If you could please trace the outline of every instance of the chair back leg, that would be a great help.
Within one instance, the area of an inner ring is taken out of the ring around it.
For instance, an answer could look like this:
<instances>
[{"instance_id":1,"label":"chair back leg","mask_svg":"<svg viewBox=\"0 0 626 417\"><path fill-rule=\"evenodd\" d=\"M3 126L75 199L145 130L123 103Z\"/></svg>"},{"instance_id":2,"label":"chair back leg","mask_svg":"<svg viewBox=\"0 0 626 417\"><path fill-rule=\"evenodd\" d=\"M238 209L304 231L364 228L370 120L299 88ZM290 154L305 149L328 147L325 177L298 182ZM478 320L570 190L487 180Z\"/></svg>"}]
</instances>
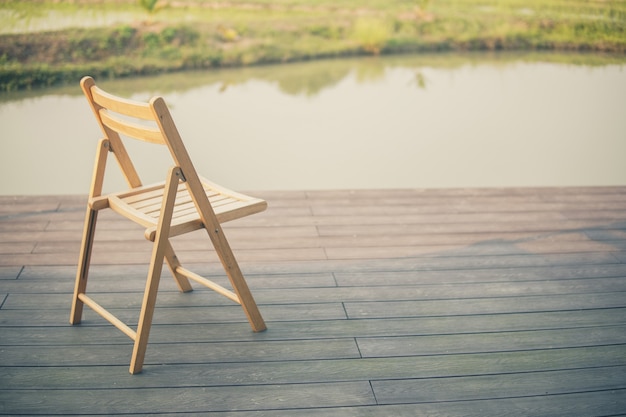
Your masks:
<instances>
[{"instance_id":1,"label":"chair back leg","mask_svg":"<svg viewBox=\"0 0 626 417\"><path fill-rule=\"evenodd\" d=\"M88 207L86 212L84 228L79 259L71 310L70 317L70 324L77 324L81 322L84 303L79 299L79 295L85 293L87 284L89 268L95 232L98 212Z\"/></svg>"},{"instance_id":2,"label":"chair back leg","mask_svg":"<svg viewBox=\"0 0 626 417\"><path fill-rule=\"evenodd\" d=\"M171 244L168 240L165 252L165 259L167 264L178 287L181 292L189 292L193 290L188 278L178 272L177 269L182 267L181 263L175 253Z\"/></svg>"}]
</instances>

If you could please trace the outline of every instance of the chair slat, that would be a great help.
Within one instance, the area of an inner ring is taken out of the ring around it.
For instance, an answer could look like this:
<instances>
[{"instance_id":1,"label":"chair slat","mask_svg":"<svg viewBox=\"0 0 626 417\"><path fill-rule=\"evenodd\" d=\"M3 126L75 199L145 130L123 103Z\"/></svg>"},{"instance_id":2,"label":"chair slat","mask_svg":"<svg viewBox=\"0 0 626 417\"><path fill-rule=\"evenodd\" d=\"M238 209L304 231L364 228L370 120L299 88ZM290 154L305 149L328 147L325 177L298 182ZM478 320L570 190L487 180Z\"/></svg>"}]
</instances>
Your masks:
<instances>
[{"instance_id":1,"label":"chair slat","mask_svg":"<svg viewBox=\"0 0 626 417\"><path fill-rule=\"evenodd\" d=\"M120 134L151 143L161 144L165 144L162 133L156 128L145 126L135 123L130 122L114 116L112 113L102 108L99 113L103 124Z\"/></svg>"},{"instance_id":2,"label":"chair slat","mask_svg":"<svg viewBox=\"0 0 626 417\"><path fill-rule=\"evenodd\" d=\"M145 213L154 213L158 214L160 210L161 206L161 200L155 197L148 200L143 201L132 205L135 209L139 210ZM176 211L181 206L190 204L194 207L191 196L185 191L182 191L177 195L174 210Z\"/></svg>"},{"instance_id":3,"label":"chair slat","mask_svg":"<svg viewBox=\"0 0 626 417\"><path fill-rule=\"evenodd\" d=\"M233 200L230 205L215 209L215 213L218 220L222 223L241 218L246 216L264 211L268 205L264 200L258 199L252 199L248 201L239 201ZM170 236L174 237L179 235L203 228L204 226L198 216L197 212L193 212L176 218L172 221L172 225L170 229ZM146 239L153 241L156 231L156 226L146 228L145 235Z\"/></svg>"},{"instance_id":4,"label":"chair slat","mask_svg":"<svg viewBox=\"0 0 626 417\"><path fill-rule=\"evenodd\" d=\"M157 225L157 219L137 210L135 210L118 197L112 194L109 198L109 204L111 209L125 217L145 227L151 227Z\"/></svg>"},{"instance_id":5,"label":"chair slat","mask_svg":"<svg viewBox=\"0 0 626 417\"><path fill-rule=\"evenodd\" d=\"M91 94L94 102L103 107L109 109L114 112L145 120L153 120L155 117L149 105L146 103L130 100L115 96L108 93L95 86L91 87Z\"/></svg>"},{"instance_id":6,"label":"chair slat","mask_svg":"<svg viewBox=\"0 0 626 417\"><path fill-rule=\"evenodd\" d=\"M148 186L139 187L117 195L122 199L128 204L134 204L132 205L140 204L144 201L148 201L154 198L162 199L164 191L165 182L161 182L156 184L152 184ZM178 190L180 191L185 184L180 184Z\"/></svg>"}]
</instances>

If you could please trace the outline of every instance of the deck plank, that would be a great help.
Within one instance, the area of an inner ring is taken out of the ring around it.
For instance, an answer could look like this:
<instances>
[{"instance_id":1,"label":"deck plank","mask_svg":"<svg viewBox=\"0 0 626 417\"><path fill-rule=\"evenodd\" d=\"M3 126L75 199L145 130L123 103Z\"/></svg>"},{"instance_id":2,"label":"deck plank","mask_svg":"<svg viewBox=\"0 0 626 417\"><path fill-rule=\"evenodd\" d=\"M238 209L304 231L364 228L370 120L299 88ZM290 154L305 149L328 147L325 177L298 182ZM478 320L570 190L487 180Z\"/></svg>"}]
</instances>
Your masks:
<instances>
[{"instance_id":1,"label":"deck plank","mask_svg":"<svg viewBox=\"0 0 626 417\"><path fill-rule=\"evenodd\" d=\"M433 379L426 380L418 379L379 381L372 381L372 386L379 404L393 404L410 403L467 401L530 396L558 395L579 392L602 391L609 391L623 388L623 384L626 373L626 366L613 366L597 368L512 374ZM558 385L554 381L561 381Z\"/></svg>"},{"instance_id":2,"label":"deck plank","mask_svg":"<svg viewBox=\"0 0 626 417\"><path fill-rule=\"evenodd\" d=\"M368 382L349 382L343 383L276 385L202 387L163 387L142 389L140 397L131 390L116 390L113 396L110 389L94 390L82 390L79 398L75 390L55 390L53 395L44 395L38 390L22 390L19 395L28 397L32 400L26 403L16 396L14 391L0 391L0 404L3 404L3 412L10 414L24 413L49 415L54 414L67 415L76 413L109 415L113 414L126 413L131 409L140 414L148 414L156 409L168 413L211 412L241 410L273 410L298 408L358 406L375 404L375 400Z\"/></svg>"},{"instance_id":3,"label":"deck plank","mask_svg":"<svg viewBox=\"0 0 626 417\"><path fill-rule=\"evenodd\" d=\"M413 190L362 190L276 191L253 193L269 201L268 211L224 226L268 326L267 332L253 333L239 307L203 288L181 295L166 270L162 281L143 374L128 375L132 341L87 308L81 326L67 323L84 214L85 196L0 196L0 415L174 415L234 417L339 416L571 416L626 415L626 187L573 187ZM150 249L139 227L130 226L113 213L101 213L88 289L96 299L134 327L137 321ZM229 285L203 231L173 240L177 253L185 265L223 285Z\"/></svg>"},{"instance_id":4,"label":"deck plank","mask_svg":"<svg viewBox=\"0 0 626 417\"><path fill-rule=\"evenodd\" d=\"M2 377L12 381L11 388L15 390L42 389L103 389L114 385L120 389L159 388L168 380L167 386L176 387L195 386L252 385L339 382L366 380L375 381L472 377L476 369L482 369L481 375L499 375L619 366L626 365L624 358L619 356L622 346L600 346L594 347L466 354L430 355L410 357L316 359L281 361L225 362L221 361L193 363L183 356L168 356L169 361L151 361L152 371L135 378L120 378L120 372L127 368L116 352L97 359L95 355L104 349L94 349L92 365L70 366L58 350L53 353L54 360L60 360L55 367L51 361L39 366L8 366L0 368L4 372ZM98 378L93 378L93 370L98 370ZM160 352L168 348L159 345ZM207 349L212 346L199 346ZM106 370L101 364L107 364Z\"/></svg>"},{"instance_id":5,"label":"deck plank","mask_svg":"<svg viewBox=\"0 0 626 417\"><path fill-rule=\"evenodd\" d=\"M313 321L288 321L272 322L272 327L263 333L252 333L243 317L240 322L220 323L198 323L182 325L158 325L153 327L150 339L152 343L201 343L229 341L250 342L264 340L306 340L319 339L380 337L423 336L442 334L468 334L525 331L530 330L579 329L583 332L590 327L621 325L626 324L626 309L597 309L577 311L496 314L488 315L406 318ZM72 327L64 321L56 327L46 326L27 327L9 326L3 327L2 345L7 346L39 345L43 346L66 345L68 340L85 345L109 344L112 340L127 341L122 334L118 339L119 332L93 313L80 327Z\"/></svg>"}]
</instances>

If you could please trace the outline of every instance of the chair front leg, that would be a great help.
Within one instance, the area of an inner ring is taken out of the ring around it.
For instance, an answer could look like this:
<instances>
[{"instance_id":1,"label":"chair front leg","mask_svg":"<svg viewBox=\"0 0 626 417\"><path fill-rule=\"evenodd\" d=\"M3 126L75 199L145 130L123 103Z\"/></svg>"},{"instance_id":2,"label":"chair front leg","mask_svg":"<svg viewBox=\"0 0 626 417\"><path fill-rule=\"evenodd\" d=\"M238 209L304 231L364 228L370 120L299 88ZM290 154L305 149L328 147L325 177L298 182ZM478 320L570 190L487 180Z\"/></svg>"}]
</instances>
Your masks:
<instances>
[{"instance_id":1,"label":"chair front leg","mask_svg":"<svg viewBox=\"0 0 626 417\"><path fill-rule=\"evenodd\" d=\"M171 249L169 241L169 233L173 210L175 204L178 184L182 175L178 167L173 167L170 171L167 181L157 229L151 259L138 325L130 367L130 373L133 374L141 372L143 365L151 327L163 263L168 249Z\"/></svg>"},{"instance_id":2,"label":"chair front leg","mask_svg":"<svg viewBox=\"0 0 626 417\"><path fill-rule=\"evenodd\" d=\"M212 232L207 230L212 241L217 254L224 268L226 273L252 328L256 332L261 332L266 330L266 325L244 277L238 263L226 238L219 224Z\"/></svg>"}]
</instances>

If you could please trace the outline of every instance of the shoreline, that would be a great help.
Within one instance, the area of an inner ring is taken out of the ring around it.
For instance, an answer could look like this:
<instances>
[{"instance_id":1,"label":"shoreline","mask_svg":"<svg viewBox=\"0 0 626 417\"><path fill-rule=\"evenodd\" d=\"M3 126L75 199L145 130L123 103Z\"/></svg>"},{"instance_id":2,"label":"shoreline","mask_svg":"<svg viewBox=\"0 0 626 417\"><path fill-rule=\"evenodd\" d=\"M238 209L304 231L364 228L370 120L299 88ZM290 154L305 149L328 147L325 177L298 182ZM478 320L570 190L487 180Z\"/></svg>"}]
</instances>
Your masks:
<instances>
[{"instance_id":1,"label":"shoreline","mask_svg":"<svg viewBox=\"0 0 626 417\"><path fill-rule=\"evenodd\" d=\"M232 2L218 13L207 11L205 5L191 1L178 6L172 3L167 9L153 15L149 19L101 27L0 35L0 93L66 84L88 73L101 78L122 78L194 70L231 68L338 58L383 55L476 52L512 52L599 53L626 60L626 37L621 17L626 14L626 6L612 4L599 6L576 0L566 10L556 2L537 4L535 13L521 12L509 4L486 12L477 0L469 0L462 5L443 5L422 1L420 6L409 7L406 3L391 0L383 6L375 4L361 7L359 2L348 1L340 6L314 9L304 11L281 0L268 2L283 8L262 7L250 11L245 4ZM42 0L39 5L42 10L10 1L1 7L31 7L20 13L41 15L62 7L51 1ZM136 2L119 2L107 9L97 10L104 5L85 1L93 13L132 10L137 13ZM181 13L192 14L194 21L182 21ZM80 8L65 12L77 14Z\"/></svg>"}]
</instances>

